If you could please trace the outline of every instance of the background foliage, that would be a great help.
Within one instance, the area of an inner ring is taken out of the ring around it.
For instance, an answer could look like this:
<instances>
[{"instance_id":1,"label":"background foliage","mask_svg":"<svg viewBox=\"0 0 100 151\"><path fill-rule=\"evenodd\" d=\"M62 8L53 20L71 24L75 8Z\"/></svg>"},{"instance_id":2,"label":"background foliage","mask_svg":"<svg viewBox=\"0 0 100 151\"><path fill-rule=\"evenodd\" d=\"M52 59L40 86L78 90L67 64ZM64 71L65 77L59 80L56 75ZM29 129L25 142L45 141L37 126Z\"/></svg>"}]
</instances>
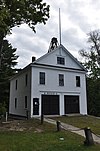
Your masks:
<instances>
[{"instance_id":1,"label":"background foliage","mask_svg":"<svg viewBox=\"0 0 100 151\"><path fill-rule=\"evenodd\" d=\"M90 32L88 35L88 42L90 47L88 48L90 49L84 50L85 49L80 50L80 52L81 56L85 58L85 61L82 63L88 71L87 78L87 93L88 109L88 114L91 114L96 116L100 116L100 31L98 30L97 30Z\"/></svg>"}]
</instances>

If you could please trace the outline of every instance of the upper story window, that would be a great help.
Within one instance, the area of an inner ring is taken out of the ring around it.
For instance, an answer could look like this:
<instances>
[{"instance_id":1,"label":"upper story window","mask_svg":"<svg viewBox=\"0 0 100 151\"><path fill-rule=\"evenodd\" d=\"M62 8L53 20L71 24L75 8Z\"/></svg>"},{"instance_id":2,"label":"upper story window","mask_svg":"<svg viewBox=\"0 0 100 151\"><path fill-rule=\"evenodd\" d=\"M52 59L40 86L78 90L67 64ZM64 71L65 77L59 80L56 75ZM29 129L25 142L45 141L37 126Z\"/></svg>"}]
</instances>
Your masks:
<instances>
[{"instance_id":1,"label":"upper story window","mask_svg":"<svg viewBox=\"0 0 100 151\"><path fill-rule=\"evenodd\" d=\"M25 78L25 86L27 86L28 80L28 75L26 73Z\"/></svg>"},{"instance_id":2,"label":"upper story window","mask_svg":"<svg viewBox=\"0 0 100 151\"><path fill-rule=\"evenodd\" d=\"M64 86L64 75L63 74L59 74L59 86Z\"/></svg>"},{"instance_id":3,"label":"upper story window","mask_svg":"<svg viewBox=\"0 0 100 151\"><path fill-rule=\"evenodd\" d=\"M76 76L76 87L80 87L80 76Z\"/></svg>"},{"instance_id":4,"label":"upper story window","mask_svg":"<svg viewBox=\"0 0 100 151\"><path fill-rule=\"evenodd\" d=\"M40 72L40 78L39 76L40 80L40 84L46 85L45 84L45 72Z\"/></svg>"},{"instance_id":5,"label":"upper story window","mask_svg":"<svg viewBox=\"0 0 100 151\"><path fill-rule=\"evenodd\" d=\"M61 57L57 57L57 64L65 65L65 58Z\"/></svg>"},{"instance_id":6,"label":"upper story window","mask_svg":"<svg viewBox=\"0 0 100 151\"><path fill-rule=\"evenodd\" d=\"M17 91L18 82L16 79L15 88Z\"/></svg>"}]
</instances>

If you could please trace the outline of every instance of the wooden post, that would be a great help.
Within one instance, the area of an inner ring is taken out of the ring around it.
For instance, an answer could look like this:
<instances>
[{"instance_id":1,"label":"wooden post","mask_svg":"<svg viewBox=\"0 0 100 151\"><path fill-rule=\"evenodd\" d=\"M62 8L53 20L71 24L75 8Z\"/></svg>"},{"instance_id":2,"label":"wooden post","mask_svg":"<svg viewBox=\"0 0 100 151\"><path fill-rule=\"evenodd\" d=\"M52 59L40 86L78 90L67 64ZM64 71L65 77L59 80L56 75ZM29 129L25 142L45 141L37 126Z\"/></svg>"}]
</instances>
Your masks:
<instances>
[{"instance_id":1,"label":"wooden post","mask_svg":"<svg viewBox=\"0 0 100 151\"><path fill-rule=\"evenodd\" d=\"M44 115L42 113L41 115L41 124L43 124L44 119Z\"/></svg>"},{"instance_id":2,"label":"wooden post","mask_svg":"<svg viewBox=\"0 0 100 151\"><path fill-rule=\"evenodd\" d=\"M58 121L56 122L57 126L57 131L60 131L61 129L61 125L60 121Z\"/></svg>"},{"instance_id":3,"label":"wooden post","mask_svg":"<svg viewBox=\"0 0 100 151\"><path fill-rule=\"evenodd\" d=\"M26 110L26 115L27 121L29 118L29 112L30 111Z\"/></svg>"},{"instance_id":4,"label":"wooden post","mask_svg":"<svg viewBox=\"0 0 100 151\"><path fill-rule=\"evenodd\" d=\"M6 111L6 123L8 119L8 113Z\"/></svg>"},{"instance_id":5,"label":"wooden post","mask_svg":"<svg viewBox=\"0 0 100 151\"><path fill-rule=\"evenodd\" d=\"M90 146L88 145L93 145L94 143L91 131L91 129L89 127L84 129L85 133L86 139L84 142L84 145Z\"/></svg>"}]
</instances>

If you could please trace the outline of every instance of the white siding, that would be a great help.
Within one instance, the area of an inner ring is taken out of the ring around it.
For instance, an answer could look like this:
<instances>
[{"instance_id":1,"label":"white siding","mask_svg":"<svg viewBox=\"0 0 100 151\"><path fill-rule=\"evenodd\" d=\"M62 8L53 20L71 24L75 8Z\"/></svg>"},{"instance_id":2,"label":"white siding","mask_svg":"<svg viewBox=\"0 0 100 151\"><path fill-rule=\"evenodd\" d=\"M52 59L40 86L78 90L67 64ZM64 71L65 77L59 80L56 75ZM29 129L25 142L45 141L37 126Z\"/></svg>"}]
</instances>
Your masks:
<instances>
[{"instance_id":1,"label":"white siding","mask_svg":"<svg viewBox=\"0 0 100 151\"><path fill-rule=\"evenodd\" d=\"M12 114L24 116L26 116L25 101L25 96L27 96L27 108L29 111L31 107L30 104L30 98L31 90L30 92L31 88L30 90L31 85L31 81L30 70L25 71L24 73L20 74L15 78L12 79L10 83L10 100L9 109L9 113ZM26 73L27 75L27 79L28 77L27 81L27 85L26 87L25 79ZM15 107L15 98L17 98L17 106L15 110ZM17 81L17 91L15 87L16 85L16 79Z\"/></svg>"},{"instance_id":2,"label":"white siding","mask_svg":"<svg viewBox=\"0 0 100 151\"><path fill-rule=\"evenodd\" d=\"M48 62L49 65L59 66L68 68L81 69L81 68L68 54L61 48L59 49L57 49L57 50L50 53L48 53L46 57L44 55L42 59L41 57L40 59L36 61L37 63L46 64L46 66ZM61 65L57 64L57 56L60 57L66 58L65 59L65 65Z\"/></svg>"},{"instance_id":3,"label":"white siding","mask_svg":"<svg viewBox=\"0 0 100 151\"><path fill-rule=\"evenodd\" d=\"M56 69L41 68L37 67L33 67L32 70L32 95L31 106L33 103L33 98L39 98L40 102L40 105L39 112L41 116L41 94L50 94L59 95L60 97L60 115L63 115L64 113L64 95L79 95L80 101L80 114L87 114L86 101L86 91L85 78L85 74L81 72L75 71L74 72L64 71ZM40 85L39 82L39 72L45 72L46 77L45 81L45 85ZM64 86L59 86L59 74L64 74ZM81 83L81 87L76 87L76 76L80 76ZM31 112L31 117L33 114L33 107L32 105Z\"/></svg>"}]
</instances>

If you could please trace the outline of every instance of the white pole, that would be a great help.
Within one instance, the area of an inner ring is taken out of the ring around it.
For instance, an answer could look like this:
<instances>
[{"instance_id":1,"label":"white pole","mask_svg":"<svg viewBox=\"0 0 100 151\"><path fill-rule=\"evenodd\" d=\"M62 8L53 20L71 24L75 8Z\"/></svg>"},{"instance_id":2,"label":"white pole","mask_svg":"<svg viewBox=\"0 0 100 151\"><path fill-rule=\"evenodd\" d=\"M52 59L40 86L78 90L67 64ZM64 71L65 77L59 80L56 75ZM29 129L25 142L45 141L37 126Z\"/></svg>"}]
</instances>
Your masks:
<instances>
[{"instance_id":1,"label":"white pole","mask_svg":"<svg viewBox=\"0 0 100 151\"><path fill-rule=\"evenodd\" d=\"M59 40L61 46L61 20L60 11L60 7L59 10Z\"/></svg>"}]
</instances>

